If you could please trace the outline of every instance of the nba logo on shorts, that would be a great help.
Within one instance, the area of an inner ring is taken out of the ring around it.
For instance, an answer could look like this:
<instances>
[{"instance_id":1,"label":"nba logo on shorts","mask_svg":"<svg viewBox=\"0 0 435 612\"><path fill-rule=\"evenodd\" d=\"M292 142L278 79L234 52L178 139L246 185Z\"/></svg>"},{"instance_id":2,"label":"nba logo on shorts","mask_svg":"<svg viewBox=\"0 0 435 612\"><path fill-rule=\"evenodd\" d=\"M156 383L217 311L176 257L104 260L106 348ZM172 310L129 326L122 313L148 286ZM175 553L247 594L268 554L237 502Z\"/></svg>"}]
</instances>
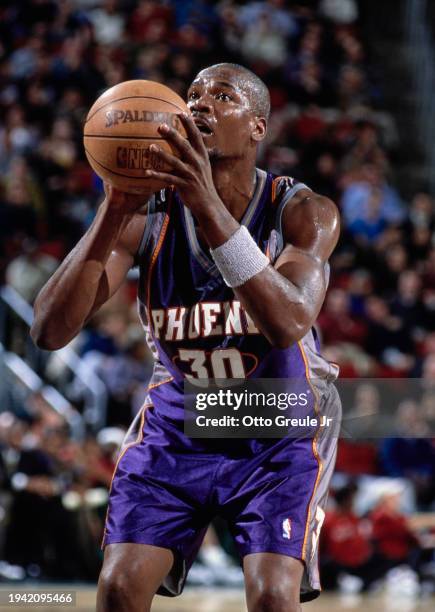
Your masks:
<instances>
[{"instance_id":1,"label":"nba logo on shorts","mask_svg":"<svg viewBox=\"0 0 435 612\"><path fill-rule=\"evenodd\" d=\"M291 520L288 518L287 518L283 520L282 527L283 531L282 536L286 539L290 539L291 537Z\"/></svg>"}]
</instances>

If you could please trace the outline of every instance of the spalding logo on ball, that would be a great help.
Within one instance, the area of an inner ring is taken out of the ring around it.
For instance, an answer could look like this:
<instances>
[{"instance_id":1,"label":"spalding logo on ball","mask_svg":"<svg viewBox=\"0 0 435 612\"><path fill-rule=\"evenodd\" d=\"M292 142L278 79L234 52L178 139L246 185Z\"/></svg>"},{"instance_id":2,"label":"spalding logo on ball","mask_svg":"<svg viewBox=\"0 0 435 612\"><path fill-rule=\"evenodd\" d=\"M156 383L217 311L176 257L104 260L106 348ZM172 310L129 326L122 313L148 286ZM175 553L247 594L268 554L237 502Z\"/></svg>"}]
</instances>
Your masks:
<instances>
[{"instance_id":1,"label":"spalding logo on ball","mask_svg":"<svg viewBox=\"0 0 435 612\"><path fill-rule=\"evenodd\" d=\"M151 144L156 143L163 149L179 157L179 152L158 133L158 126L163 123L170 125L186 136L184 128L177 115L182 112L189 112L183 99L166 86L156 82L144 80L133 80L123 82L107 90L98 98L89 111L84 127L84 146L87 158L94 171L105 181L122 191L132 193L139 193L148 190L157 191L165 186L161 182L145 177L145 170L150 169L167 171L170 169L158 157L149 150Z\"/></svg>"}]
</instances>

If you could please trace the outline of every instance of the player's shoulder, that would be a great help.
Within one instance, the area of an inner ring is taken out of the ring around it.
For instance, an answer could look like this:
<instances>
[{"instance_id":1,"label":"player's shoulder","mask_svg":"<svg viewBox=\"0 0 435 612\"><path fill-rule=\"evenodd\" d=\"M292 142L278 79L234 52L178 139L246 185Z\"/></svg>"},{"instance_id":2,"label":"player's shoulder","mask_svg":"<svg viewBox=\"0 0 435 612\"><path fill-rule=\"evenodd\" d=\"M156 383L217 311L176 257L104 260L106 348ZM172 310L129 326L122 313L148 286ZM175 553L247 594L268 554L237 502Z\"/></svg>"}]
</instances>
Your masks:
<instances>
[{"instance_id":1,"label":"player's shoulder","mask_svg":"<svg viewBox=\"0 0 435 612\"><path fill-rule=\"evenodd\" d=\"M291 198L284 209L282 221L283 233L284 240L294 244L299 242L302 244L306 242L310 243L316 240L321 235L327 235L337 239L340 227L339 211L335 203L329 198L313 191L305 186L298 189Z\"/></svg>"},{"instance_id":2,"label":"player's shoulder","mask_svg":"<svg viewBox=\"0 0 435 612\"><path fill-rule=\"evenodd\" d=\"M319 217L332 220L339 217L339 212L335 203L329 198L313 191L307 187L303 187L294 194L289 202L289 206L286 207L288 212L291 212L292 217L297 215L306 220L311 218L318 219Z\"/></svg>"},{"instance_id":3,"label":"player's shoulder","mask_svg":"<svg viewBox=\"0 0 435 612\"><path fill-rule=\"evenodd\" d=\"M284 175L277 176L272 174L273 186L272 193L272 197L284 206L284 221L291 217L294 225L296 221L295 216L300 217L301 222L309 222L311 218L316 221L319 217L324 218L325 222L329 221L334 224L339 217L338 209L335 203L329 198L312 190L304 183L293 177Z\"/></svg>"}]
</instances>

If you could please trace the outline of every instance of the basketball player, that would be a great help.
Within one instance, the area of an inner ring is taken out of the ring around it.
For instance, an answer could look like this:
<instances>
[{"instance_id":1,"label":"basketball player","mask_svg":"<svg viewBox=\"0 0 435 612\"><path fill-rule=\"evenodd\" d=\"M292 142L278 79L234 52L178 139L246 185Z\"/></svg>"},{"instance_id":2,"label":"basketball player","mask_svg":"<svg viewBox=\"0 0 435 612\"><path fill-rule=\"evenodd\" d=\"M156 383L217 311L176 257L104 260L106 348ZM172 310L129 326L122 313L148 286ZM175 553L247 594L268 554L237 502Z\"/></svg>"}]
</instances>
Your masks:
<instances>
[{"instance_id":1,"label":"basketball player","mask_svg":"<svg viewBox=\"0 0 435 612\"><path fill-rule=\"evenodd\" d=\"M113 477L103 545L106 551L98 588L98 612L149 611L154 594L179 595L209 522L217 513L227 519L243 563L249 612L292 612L300 609L300 603L318 596L317 544L327 489L335 459L335 442L331 439L293 439L197 440L183 434L183 379L211 377L315 378L322 406L338 401L332 382L337 371L321 357L312 327L326 294L329 258L338 240L339 222L335 204L290 177L276 177L256 167L257 147L265 138L270 106L268 89L256 75L236 64L219 64L200 71L187 92L191 116L181 115L187 138L163 123L159 133L181 152L181 160L153 145L154 152L171 168L167 173L148 169L147 176L164 181L168 188L147 198L117 192L109 186L92 226L45 286L36 300L32 336L40 347L55 350L69 342L103 303L114 294L133 265L139 265L139 310L156 362L145 405L129 430ZM143 204L150 197L145 213Z\"/></svg>"}]
</instances>

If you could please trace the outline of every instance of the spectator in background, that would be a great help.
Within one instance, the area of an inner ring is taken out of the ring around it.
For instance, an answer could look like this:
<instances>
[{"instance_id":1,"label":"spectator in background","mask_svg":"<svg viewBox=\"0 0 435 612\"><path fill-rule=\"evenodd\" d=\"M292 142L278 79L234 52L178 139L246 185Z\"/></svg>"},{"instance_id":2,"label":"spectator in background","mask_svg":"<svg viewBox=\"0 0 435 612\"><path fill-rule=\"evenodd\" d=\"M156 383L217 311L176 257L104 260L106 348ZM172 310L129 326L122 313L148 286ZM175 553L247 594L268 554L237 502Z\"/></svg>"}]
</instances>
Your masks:
<instances>
[{"instance_id":1,"label":"spectator in background","mask_svg":"<svg viewBox=\"0 0 435 612\"><path fill-rule=\"evenodd\" d=\"M117 0L105 0L100 7L89 12L89 17L94 28L95 37L98 43L102 45L118 45L122 43L124 34L125 20L124 15L117 9L119 9Z\"/></svg>"},{"instance_id":2,"label":"spectator in background","mask_svg":"<svg viewBox=\"0 0 435 612\"><path fill-rule=\"evenodd\" d=\"M353 136L353 143L343 160L343 169L347 171L357 171L365 164L372 164L381 169L386 173L390 170L384 149L380 146L380 138L379 127L367 120L362 120L357 123ZM374 183L374 187L379 186Z\"/></svg>"},{"instance_id":3,"label":"spectator in background","mask_svg":"<svg viewBox=\"0 0 435 612\"><path fill-rule=\"evenodd\" d=\"M22 242L22 246L23 252L10 262L6 270L6 281L12 287L28 302L33 303L41 287L51 276L60 263L52 256L43 252L39 247L37 242L31 239L28 239Z\"/></svg>"},{"instance_id":4,"label":"spectator in background","mask_svg":"<svg viewBox=\"0 0 435 612\"><path fill-rule=\"evenodd\" d=\"M225 0L219 3L218 10L222 26L222 31L221 35L225 46L231 54L235 54L239 52L240 48L240 43L243 32L243 26L240 22L238 16L238 9L231 0Z\"/></svg>"},{"instance_id":5,"label":"spectator in background","mask_svg":"<svg viewBox=\"0 0 435 612\"><path fill-rule=\"evenodd\" d=\"M327 511L321 538L321 562L322 582L325 589L336 589L346 576L351 576L359 578L358 586L359 590L368 588L375 579L379 579L379 566L374 555L374 547L371 540L371 525L369 521L356 515L353 509L353 503L357 488L356 483L351 483L334 492L333 500L335 504L333 509Z\"/></svg>"},{"instance_id":6,"label":"spectator in background","mask_svg":"<svg viewBox=\"0 0 435 612\"><path fill-rule=\"evenodd\" d=\"M157 43L168 38L171 32L173 24L173 14L170 6L163 3L152 0L139 0L139 1L129 20L128 30L129 36L137 43L141 45L145 43L148 45Z\"/></svg>"},{"instance_id":7,"label":"spectator in background","mask_svg":"<svg viewBox=\"0 0 435 612\"><path fill-rule=\"evenodd\" d=\"M281 31L272 27L272 22L271 17L267 12L259 15L255 22L256 23L246 30L242 38L240 49L243 57L250 63L254 64L258 62L264 63L270 68L281 66L285 62L286 56L286 40Z\"/></svg>"},{"instance_id":8,"label":"spectator in background","mask_svg":"<svg viewBox=\"0 0 435 612\"><path fill-rule=\"evenodd\" d=\"M416 567L416 554L419 549L419 541L408 524L407 519L400 509L402 489L400 485L390 484L387 488L385 484L379 500L369 516L373 526L373 539L382 563L384 572L403 564Z\"/></svg>"},{"instance_id":9,"label":"spectator in background","mask_svg":"<svg viewBox=\"0 0 435 612\"><path fill-rule=\"evenodd\" d=\"M373 188L367 196L365 215L357 218L349 224L348 228L355 241L363 246L375 243L387 227L387 221L382 215L382 200L383 196L380 188Z\"/></svg>"},{"instance_id":10,"label":"spectator in background","mask_svg":"<svg viewBox=\"0 0 435 612\"><path fill-rule=\"evenodd\" d=\"M296 21L293 16L291 11L286 6L285 0L265 0L261 1L252 1L241 7L238 14L238 20L241 27L245 30L249 30L258 23L258 21L267 16L271 29L284 37L290 37L296 34L298 28Z\"/></svg>"},{"instance_id":11,"label":"spectator in background","mask_svg":"<svg viewBox=\"0 0 435 612\"><path fill-rule=\"evenodd\" d=\"M407 217L402 225L403 234L405 238L407 249L410 255L410 258L413 263L418 263L424 261L428 256L430 250L432 235L435 228L433 210L434 212L434 203L431 197L426 193L420 192L413 197Z\"/></svg>"},{"instance_id":12,"label":"spectator in background","mask_svg":"<svg viewBox=\"0 0 435 612\"><path fill-rule=\"evenodd\" d=\"M339 72L337 86L337 92L338 106L343 110L348 112L364 106L368 105L370 96L368 89L369 89L366 76L363 70L356 66L352 65L344 65Z\"/></svg>"},{"instance_id":13,"label":"spectator in background","mask_svg":"<svg viewBox=\"0 0 435 612\"><path fill-rule=\"evenodd\" d=\"M124 308L123 310L116 308L108 307L100 309L93 319L92 326L87 331L84 343L81 349L81 354L83 357L88 356L91 360L94 354L111 356L119 354L121 350L122 344L128 328L128 314Z\"/></svg>"},{"instance_id":14,"label":"spectator in background","mask_svg":"<svg viewBox=\"0 0 435 612\"><path fill-rule=\"evenodd\" d=\"M5 570L8 579L39 578L49 577L62 580L79 579L95 580L98 576L100 562L98 550L102 535L107 494L118 450L125 431L107 428L101 431L97 440L91 434L80 444L72 440L62 418L51 410L41 396L33 395L22 410L20 419L4 413L0 421L0 450L12 493L11 512L6 528L4 553L7 560L17 564L13 566L0 562L0 577ZM29 508L33 514L29 521ZM8 420L7 427L2 426Z\"/></svg>"},{"instance_id":15,"label":"spectator in background","mask_svg":"<svg viewBox=\"0 0 435 612\"><path fill-rule=\"evenodd\" d=\"M393 477L407 478L413 483L419 508L429 508L435 498L435 447L430 437L430 432L424 412L419 404L412 400L405 400L399 404L395 422L395 427L391 433L391 437L386 438L381 444L380 455L384 473Z\"/></svg>"},{"instance_id":16,"label":"spectator in background","mask_svg":"<svg viewBox=\"0 0 435 612\"><path fill-rule=\"evenodd\" d=\"M398 282L397 293L391 302L391 314L400 318L403 322L405 327L410 330L411 337L416 341L420 340L424 335L424 327L426 323L429 323L427 313L421 300L422 286L420 275L414 270L410 269L402 272L399 277Z\"/></svg>"},{"instance_id":17,"label":"spectator in background","mask_svg":"<svg viewBox=\"0 0 435 612\"><path fill-rule=\"evenodd\" d=\"M321 14L338 24L347 25L352 24L358 19L358 6L355 0L321 0L319 7Z\"/></svg>"},{"instance_id":18,"label":"spectator in background","mask_svg":"<svg viewBox=\"0 0 435 612\"><path fill-rule=\"evenodd\" d=\"M137 409L141 407L145 399L147 385L152 373L152 362L143 339L143 329L139 326L130 325L120 354L109 356L101 362L96 371L106 385L110 395L108 407L107 423L128 427Z\"/></svg>"},{"instance_id":19,"label":"spectator in background","mask_svg":"<svg viewBox=\"0 0 435 612\"><path fill-rule=\"evenodd\" d=\"M330 152L325 152L320 154L315 163L315 169L311 180L309 181L313 188L329 197L335 202L337 199L337 175L338 177L337 161L334 156Z\"/></svg>"},{"instance_id":20,"label":"spectator in background","mask_svg":"<svg viewBox=\"0 0 435 612\"><path fill-rule=\"evenodd\" d=\"M353 398L347 398L346 404L350 405L343 418L343 434L338 443L336 471L346 473L355 476L360 475L379 474L379 452L376 437L391 434L391 427L390 418L386 414L378 386L369 382L361 382L355 386L355 393Z\"/></svg>"},{"instance_id":21,"label":"spectator in background","mask_svg":"<svg viewBox=\"0 0 435 612\"><path fill-rule=\"evenodd\" d=\"M31 149L37 143L37 136L35 128L29 124L23 107L18 104L13 104L7 111L4 126L0 128L0 168L4 168L5 164L7 164L10 157L21 155Z\"/></svg>"},{"instance_id":22,"label":"spectator in background","mask_svg":"<svg viewBox=\"0 0 435 612\"><path fill-rule=\"evenodd\" d=\"M351 273L347 285L347 291L350 297L351 305L351 311L358 317L364 318L364 314L365 302L369 295L371 295L374 289L373 276L368 270L362 268L358 268Z\"/></svg>"},{"instance_id":23,"label":"spectator in background","mask_svg":"<svg viewBox=\"0 0 435 612\"><path fill-rule=\"evenodd\" d=\"M62 168L68 169L73 167L77 159L77 149L74 137L73 125L69 119L59 117L53 123L50 136L40 144L43 149L46 157Z\"/></svg>"},{"instance_id":24,"label":"spectator in background","mask_svg":"<svg viewBox=\"0 0 435 612\"><path fill-rule=\"evenodd\" d=\"M152 371L152 361L143 337L143 329L135 322L131 322L129 309L112 302L101 309L93 319L92 326L86 333L84 343L81 348L81 353L87 368L91 369L105 384L108 392L107 424L126 427L130 424L133 416L142 405L145 397L146 387ZM73 384L74 397L78 398L82 396L84 392L81 381L77 377Z\"/></svg>"},{"instance_id":25,"label":"spectator in background","mask_svg":"<svg viewBox=\"0 0 435 612\"><path fill-rule=\"evenodd\" d=\"M364 343L367 333L367 329L365 323L353 315L351 311L351 298L348 292L342 289L332 289L328 294L325 307L318 319L318 324L322 332L322 336L323 342L329 345L344 342L360 345Z\"/></svg>"},{"instance_id":26,"label":"spectator in background","mask_svg":"<svg viewBox=\"0 0 435 612\"><path fill-rule=\"evenodd\" d=\"M366 313L368 320L368 332L365 344L368 353L372 355L385 366L384 375L387 375L389 367L397 375L403 375L410 371L414 364L413 349L413 345L409 329L406 327L404 322L398 317L391 314L389 307L386 301L376 296L372 296L367 299L366 306Z\"/></svg>"},{"instance_id":27,"label":"spectator in background","mask_svg":"<svg viewBox=\"0 0 435 612\"><path fill-rule=\"evenodd\" d=\"M395 243L386 251L383 257L378 259L380 266L376 287L379 294L387 295L389 297L395 294L399 277L402 272L404 272L408 265L409 261L408 253L402 244L398 243Z\"/></svg>"},{"instance_id":28,"label":"spectator in background","mask_svg":"<svg viewBox=\"0 0 435 612\"><path fill-rule=\"evenodd\" d=\"M435 244L430 250L427 259L424 263L422 267L422 271L423 283L424 287L431 290L435 290Z\"/></svg>"},{"instance_id":29,"label":"spectator in background","mask_svg":"<svg viewBox=\"0 0 435 612\"><path fill-rule=\"evenodd\" d=\"M315 60L311 60L303 62L298 71L293 73L294 75L293 86L291 90L291 96L294 101L303 106L310 105L321 107L332 106L334 102L331 91L324 79L321 65Z\"/></svg>"},{"instance_id":30,"label":"spectator in background","mask_svg":"<svg viewBox=\"0 0 435 612\"><path fill-rule=\"evenodd\" d=\"M62 429L46 429L42 433L40 446L37 432L34 438L34 448L20 448L16 471L11 480L11 485L14 493L5 543L5 557L8 562L24 567L34 577L48 576L66 579L74 578L80 573L77 564L78 557L71 524L61 502L61 496L64 486L61 453L68 442L68 434ZM29 508L31 508L32 517L29 521Z\"/></svg>"},{"instance_id":31,"label":"spectator in background","mask_svg":"<svg viewBox=\"0 0 435 612\"><path fill-rule=\"evenodd\" d=\"M405 214L403 204L394 188L387 184L382 174L382 170L378 167L371 164L366 164L360 168L359 176L354 180L344 189L341 203L342 205L343 220L346 225L350 225L359 220L370 221L370 198L375 188L380 199L378 207L382 219L389 223L398 223L404 220Z\"/></svg>"}]
</instances>

